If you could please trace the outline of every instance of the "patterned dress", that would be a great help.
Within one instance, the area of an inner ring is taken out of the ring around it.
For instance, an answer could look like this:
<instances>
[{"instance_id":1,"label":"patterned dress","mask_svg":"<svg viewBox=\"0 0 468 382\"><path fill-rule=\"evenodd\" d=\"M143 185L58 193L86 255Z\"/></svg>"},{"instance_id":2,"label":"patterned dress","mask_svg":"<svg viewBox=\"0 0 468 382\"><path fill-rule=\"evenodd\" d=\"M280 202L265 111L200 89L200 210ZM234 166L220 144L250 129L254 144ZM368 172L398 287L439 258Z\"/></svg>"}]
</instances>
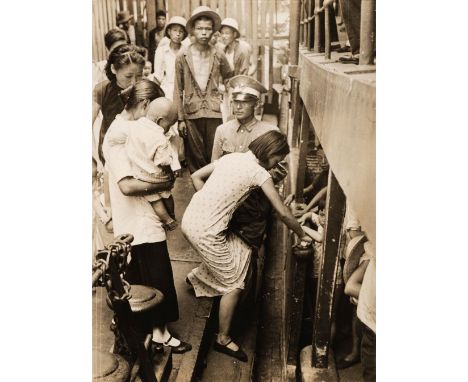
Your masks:
<instances>
[{"instance_id":1,"label":"patterned dress","mask_svg":"<svg viewBox=\"0 0 468 382\"><path fill-rule=\"evenodd\" d=\"M258 161L252 152L236 153L225 155L215 162L215 169L201 190L195 193L184 214L181 225L182 231L187 239L201 257L202 263L190 272L188 277L194 288L197 297L204 296L210 297L227 294L237 288L242 289L250 261L251 249L235 234L227 232L227 228L233 213L237 207L248 195L250 191L260 186L270 178L268 171L259 165Z\"/></svg>"}]
</instances>

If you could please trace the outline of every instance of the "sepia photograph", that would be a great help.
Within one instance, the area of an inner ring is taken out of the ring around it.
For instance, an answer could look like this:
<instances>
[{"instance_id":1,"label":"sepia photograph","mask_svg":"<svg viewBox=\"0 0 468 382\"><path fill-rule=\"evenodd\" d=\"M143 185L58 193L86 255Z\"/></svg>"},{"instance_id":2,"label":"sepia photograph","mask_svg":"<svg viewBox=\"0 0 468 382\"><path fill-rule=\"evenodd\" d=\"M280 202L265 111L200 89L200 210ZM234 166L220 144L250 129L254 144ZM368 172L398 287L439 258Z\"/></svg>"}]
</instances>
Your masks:
<instances>
[{"instance_id":1,"label":"sepia photograph","mask_svg":"<svg viewBox=\"0 0 468 382\"><path fill-rule=\"evenodd\" d=\"M244 381L315 381L370 382L376 380L376 174L376 0L92 0L92 95L93 219L92 242L92 337L93 381L191 382Z\"/></svg>"},{"instance_id":2,"label":"sepia photograph","mask_svg":"<svg viewBox=\"0 0 468 382\"><path fill-rule=\"evenodd\" d=\"M468 137L466 124L468 77L464 68L468 54L464 46L467 5L462 0L444 3L427 0L400 3L370 0L25 0L2 3L2 150L2 257L0 333L2 348L2 381L92 382L416 382L465 381L468 310L465 305L467 257L466 242ZM380 60L377 72L377 34Z\"/></svg>"}]
</instances>

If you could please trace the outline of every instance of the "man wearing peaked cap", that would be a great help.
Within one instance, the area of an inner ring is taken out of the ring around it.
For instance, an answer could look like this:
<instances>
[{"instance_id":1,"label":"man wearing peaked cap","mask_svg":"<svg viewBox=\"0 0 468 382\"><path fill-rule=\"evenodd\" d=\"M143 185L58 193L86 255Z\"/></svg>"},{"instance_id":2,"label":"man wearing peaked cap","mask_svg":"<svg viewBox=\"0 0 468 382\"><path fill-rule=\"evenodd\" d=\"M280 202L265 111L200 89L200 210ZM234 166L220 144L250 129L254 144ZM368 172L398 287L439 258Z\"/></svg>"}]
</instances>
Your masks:
<instances>
[{"instance_id":1,"label":"man wearing peaked cap","mask_svg":"<svg viewBox=\"0 0 468 382\"><path fill-rule=\"evenodd\" d=\"M239 100L260 99L261 94L266 93L267 89L258 81L252 77L245 75L238 75L229 80L229 86L232 90L233 100Z\"/></svg>"},{"instance_id":2,"label":"man wearing peaked cap","mask_svg":"<svg viewBox=\"0 0 468 382\"><path fill-rule=\"evenodd\" d=\"M225 154L235 152L244 152L248 150L248 146L254 139L270 130L279 130L276 126L270 124L262 121L258 121L255 117L255 110L258 104L262 94L268 91L260 82L253 78L245 75L239 75L232 78L228 84L232 94L233 113L235 118L219 126L216 132L214 142L212 156L213 161Z\"/></svg>"},{"instance_id":3,"label":"man wearing peaked cap","mask_svg":"<svg viewBox=\"0 0 468 382\"><path fill-rule=\"evenodd\" d=\"M190 174L210 163L214 137L217 127L222 124L221 106L222 96L219 90L220 86L220 79L225 82L234 75L223 51L211 45L210 41L213 33L219 29L221 21L219 15L208 7L202 6L195 9L186 25L186 29L192 36L194 40L187 48L182 50L178 55L175 62L175 68L174 101L178 109L178 126L179 134L185 138L186 160Z\"/></svg>"}]
</instances>

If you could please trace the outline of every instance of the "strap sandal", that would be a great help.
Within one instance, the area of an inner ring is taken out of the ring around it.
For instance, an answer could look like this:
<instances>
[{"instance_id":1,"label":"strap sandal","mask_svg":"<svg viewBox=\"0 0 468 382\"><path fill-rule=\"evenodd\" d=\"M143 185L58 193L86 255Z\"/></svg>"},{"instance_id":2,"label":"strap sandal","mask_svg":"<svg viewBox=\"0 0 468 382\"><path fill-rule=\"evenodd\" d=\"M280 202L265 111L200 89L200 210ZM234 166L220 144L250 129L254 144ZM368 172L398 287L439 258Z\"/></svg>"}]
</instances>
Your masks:
<instances>
[{"instance_id":1,"label":"strap sandal","mask_svg":"<svg viewBox=\"0 0 468 382\"><path fill-rule=\"evenodd\" d=\"M247 362L248 358L244 351L240 348L236 351L233 350L227 347L232 341L232 339L227 342L227 343L223 345L219 343L215 340L213 347L214 350L227 355L235 358L243 362Z\"/></svg>"},{"instance_id":2,"label":"strap sandal","mask_svg":"<svg viewBox=\"0 0 468 382\"><path fill-rule=\"evenodd\" d=\"M171 334L168 340L163 343L159 343L155 341L154 342L158 345L163 345L171 348L173 353L180 354L184 353L191 350L192 348L191 344L188 343L180 340L180 344L176 346L173 346L169 344L172 338L173 338Z\"/></svg>"}]
</instances>

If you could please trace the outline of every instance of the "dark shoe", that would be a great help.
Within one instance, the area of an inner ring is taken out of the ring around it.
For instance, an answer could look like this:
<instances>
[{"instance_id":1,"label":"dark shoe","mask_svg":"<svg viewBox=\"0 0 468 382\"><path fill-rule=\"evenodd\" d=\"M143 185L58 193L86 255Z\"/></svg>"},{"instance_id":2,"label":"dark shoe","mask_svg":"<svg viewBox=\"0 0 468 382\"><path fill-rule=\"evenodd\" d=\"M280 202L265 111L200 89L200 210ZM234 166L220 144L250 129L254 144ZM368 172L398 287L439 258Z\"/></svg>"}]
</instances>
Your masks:
<instances>
[{"instance_id":1,"label":"dark shoe","mask_svg":"<svg viewBox=\"0 0 468 382\"><path fill-rule=\"evenodd\" d=\"M360 362L360 358L358 357L351 360L347 360L344 358L336 361L336 368L340 370L345 369L354 365Z\"/></svg>"},{"instance_id":2,"label":"dark shoe","mask_svg":"<svg viewBox=\"0 0 468 382\"><path fill-rule=\"evenodd\" d=\"M247 362L248 358L244 351L240 348L236 351L234 351L227 347L232 341L233 340L229 340L224 346L216 341L214 342L213 349L217 351L225 354L235 358L243 362Z\"/></svg>"},{"instance_id":3,"label":"dark shoe","mask_svg":"<svg viewBox=\"0 0 468 382\"><path fill-rule=\"evenodd\" d=\"M344 56L339 58L339 61L344 64L359 64L359 58L354 56Z\"/></svg>"},{"instance_id":4,"label":"dark shoe","mask_svg":"<svg viewBox=\"0 0 468 382\"><path fill-rule=\"evenodd\" d=\"M336 52L341 53L350 52L350 47L348 46L343 46L345 47L341 47L336 50Z\"/></svg>"},{"instance_id":5,"label":"dark shoe","mask_svg":"<svg viewBox=\"0 0 468 382\"><path fill-rule=\"evenodd\" d=\"M154 341L156 345L167 346L171 348L173 353L180 354L184 353L191 350L192 348L192 346L190 344L180 340L179 339L180 343L178 346L173 346L169 345L169 343L173 337L171 335L170 337L167 341L163 343L159 343Z\"/></svg>"}]
</instances>

